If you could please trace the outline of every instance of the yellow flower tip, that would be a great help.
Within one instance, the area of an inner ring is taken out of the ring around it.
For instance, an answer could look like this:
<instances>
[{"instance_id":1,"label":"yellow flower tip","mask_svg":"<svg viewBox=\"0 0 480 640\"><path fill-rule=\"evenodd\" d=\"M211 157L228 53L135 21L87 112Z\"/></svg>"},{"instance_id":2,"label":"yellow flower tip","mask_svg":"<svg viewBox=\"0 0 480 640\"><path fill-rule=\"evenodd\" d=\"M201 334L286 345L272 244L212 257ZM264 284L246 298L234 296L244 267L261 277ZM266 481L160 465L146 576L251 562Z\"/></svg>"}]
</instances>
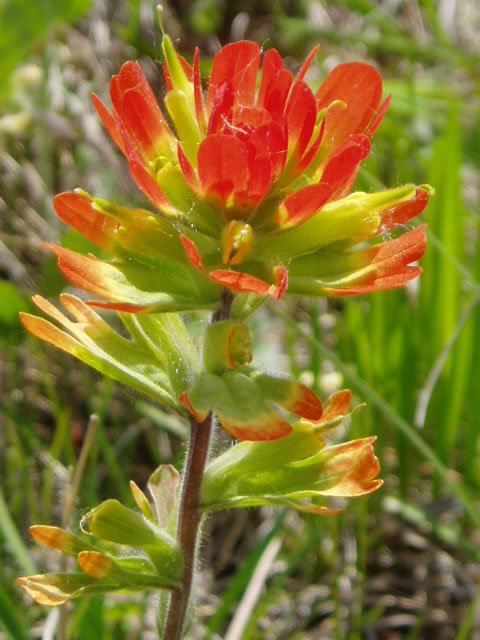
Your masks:
<instances>
[{"instance_id":1,"label":"yellow flower tip","mask_svg":"<svg viewBox=\"0 0 480 640\"><path fill-rule=\"evenodd\" d=\"M132 495L135 501L138 505L137 497L141 498L145 497L143 492L133 480L129 480L129 487Z\"/></svg>"},{"instance_id":2,"label":"yellow flower tip","mask_svg":"<svg viewBox=\"0 0 480 640\"><path fill-rule=\"evenodd\" d=\"M73 192L79 195L93 200L92 196L86 191L80 187L75 187L77 188L73 189Z\"/></svg>"},{"instance_id":3,"label":"yellow flower tip","mask_svg":"<svg viewBox=\"0 0 480 640\"><path fill-rule=\"evenodd\" d=\"M232 321L223 321L212 324L207 331L203 355L204 362L206 370L211 373L220 374L227 369L235 369L243 367L251 362L252 358L252 337L250 332L244 324Z\"/></svg>"},{"instance_id":4,"label":"yellow flower tip","mask_svg":"<svg viewBox=\"0 0 480 640\"><path fill-rule=\"evenodd\" d=\"M102 553L95 551L81 551L77 557L78 563L83 572L93 578L101 578L108 574L113 563L112 559Z\"/></svg>"},{"instance_id":5,"label":"yellow flower tip","mask_svg":"<svg viewBox=\"0 0 480 640\"><path fill-rule=\"evenodd\" d=\"M277 209L274 216L274 222L277 226L282 227L286 225L289 217L287 207L283 204L281 204Z\"/></svg>"},{"instance_id":6,"label":"yellow flower tip","mask_svg":"<svg viewBox=\"0 0 480 640\"><path fill-rule=\"evenodd\" d=\"M228 366L233 369L244 366L251 363L252 359L252 339L250 331L243 324L239 324L233 327L228 337L227 347L228 359Z\"/></svg>"},{"instance_id":7,"label":"yellow flower tip","mask_svg":"<svg viewBox=\"0 0 480 640\"><path fill-rule=\"evenodd\" d=\"M428 195L432 197L436 195L436 191L435 188L428 184L423 184L419 186L419 188L427 192Z\"/></svg>"},{"instance_id":8,"label":"yellow flower tip","mask_svg":"<svg viewBox=\"0 0 480 640\"><path fill-rule=\"evenodd\" d=\"M186 74L185 69L175 49L172 39L165 33L162 28L162 49L173 89L178 93L183 93L193 114L195 113L193 86ZM170 90L166 97L173 92ZM175 114L175 108L173 113L172 118ZM168 102L166 102L168 109ZM158 16L158 8L157 13Z\"/></svg>"},{"instance_id":9,"label":"yellow flower tip","mask_svg":"<svg viewBox=\"0 0 480 640\"><path fill-rule=\"evenodd\" d=\"M320 122L330 110L337 107L342 110L346 109L348 105L345 101L340 99L337 99L332 101L329 105L322 109L318 111L317 116L316 125Z\"/></svg>"},{"instance_id":10,"label":"yellow flower tip","mask_svg":"<svg viewBox=\"0 0 480 640\"><path fill-rule=\"evenodd\" d=\"M17 578L16 584L27 592L29 596L33 598L37 604L45 606L58 606L63 604L72 598L54 585L45 581L45 576L40 574L40 575L29 576Z\"/></svg>"},{"instance_id":11,"label":"yellow flower tip","mask_svg":"<svg viewBox=\"0 0 480 640\"><path fill-rule=\"evenodd\" d=\"M65 531L55 526L43 525L34 525L29 528L30 534L36 542L50 548L62 551L66 551L69 549L71 536Z\"/></svg>"},{"instance_id":12,"label":"yellow flower tip","mask_svg":"<svg viewBox=\"0 0 480 640\"><path fill-rule=\"evenodd\" d=\"M233 220L222 230L221 242L223 250L222 260L224 264L240 265L251 250L254 240L254 233L252 228L249 224L239 221Z\"/></svg>"},{"instance_id":13,"label":"yellow flower tip","mask_svg":"<svg viewBox=\"0 0 480 640\"><path fill-rule=\"evenodd\" d=\"M154 518L153 513L149 501L144 493L133 480L130 480L129 486L132 496L135 502L142 512L145 517L153 522Z\"/></svg>"}]
</instances>

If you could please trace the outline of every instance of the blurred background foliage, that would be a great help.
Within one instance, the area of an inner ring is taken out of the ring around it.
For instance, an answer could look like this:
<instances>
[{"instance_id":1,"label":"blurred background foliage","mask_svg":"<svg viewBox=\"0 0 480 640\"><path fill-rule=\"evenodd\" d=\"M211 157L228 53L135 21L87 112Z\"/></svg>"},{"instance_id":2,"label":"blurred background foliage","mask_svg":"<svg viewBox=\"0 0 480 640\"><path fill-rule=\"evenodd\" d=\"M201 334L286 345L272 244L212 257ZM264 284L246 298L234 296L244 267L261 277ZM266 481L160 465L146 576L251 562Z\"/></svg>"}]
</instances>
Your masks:
<instances>
[{"instance_id":1,"label":"blurred background foliage","mask_svg":"<svg viewBox=\"0 0 480 640\"><path fill-rule=\"evenodd\" d=\"M288 301L261 311L254 320L257 340L256 360L272 371L292 372L323 395L347 385L367 407L354 414L348 437L376 434L386 487L369 499L351 502L342 517L325 519L267 510L218 515L208 522L198 606L199 621L189 638L264 639L466 639L479 637L480 523L479 501L480 355L480 242L479 238L480 146L480 9L477 0L179 0L165 4L165 26L187 59L199 45L208 71L208 60L222 44L247 37L279 50L293 71L316 42L323 46L309 78L314 87L336 63L358 58L379 67L394 103L374 139L374 149L359 178L358 189L368 190L410 182L430 182L438 191L423 218L429 223L429 244L422 278L407 289L344 301ZM126 59L138 59L161 96L160 43L150 0L0 1L0 375L0 638L133 639L155 638L152 598L97 598L77 602L61 615L35 606L18 592L14 582L17 575L57 569L59 559L31 546L27 527L33 523L60 523L66 493L92 411L101 417L76 506L76 517L104 497L117 497L129 504L128 479L143 483L158 463L182 461L181 425L171 416L24 334L18 322L18 310L28 309L32 292L54 298L66 286L53 259L37 248L40 241L55 241L71 248L90 250L87 242L57 221L51 204L54 193L81 185L87 191L126 202L141 202L122 161L98 123L88 96L93 90L106 98L109 79Z\"/></svg>"}]
</instances>

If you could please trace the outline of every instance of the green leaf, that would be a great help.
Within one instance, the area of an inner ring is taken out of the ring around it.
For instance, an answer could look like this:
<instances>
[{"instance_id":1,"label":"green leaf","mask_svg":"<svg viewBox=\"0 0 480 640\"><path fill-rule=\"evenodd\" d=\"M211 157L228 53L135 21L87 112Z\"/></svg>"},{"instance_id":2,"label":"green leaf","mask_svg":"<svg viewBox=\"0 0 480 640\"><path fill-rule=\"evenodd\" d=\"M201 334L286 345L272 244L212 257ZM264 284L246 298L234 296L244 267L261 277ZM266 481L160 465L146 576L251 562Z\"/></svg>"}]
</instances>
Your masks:
<instances>
[{"instance_id":1,"label":"green leaf","mask_svg":"<svg viewBox=\"0 0 480 640\"><path fill-rule=\"evenodd\" d=\"M75 323L46 300L37 295L34 299L38 307L64 327L69 333L61 330L51 323L41 318L28 314L22 314L22 320L26 328L34 335L67 352L106 375L138 390L156 399L166 406L182 411L171 388L170 381L159 360L139 344L131 341L119 335L96 313L75 296L64 294L61 299L65 307L75 318Z\"/></svg>"},{"instance_id":2,"label":"green leaf","mask_svg":"<svg viewBox=\"0 0 480 640\"><path fill-rule=\"evenodd\" d=\"M177 395L189 387L198 368L198 355L194 344L181 317L176 313L153 314L142 314L136 315L119 313L120 317L138 345L142 345L154 355L168 373L171 384Z\"/></svg>"},{"instance_id":3,"label":"green leaf","mask_svg":"<svg viewBox=\"0 0 480 640\"><path fill-rule=\"evenodd\" d=\"M16 561L24 572L34 572L34 566L30 558L29 553L19 533L11 516L1 488L0 489L0 533L2 537L8 545Z\"/></svg>"}]
</instances>

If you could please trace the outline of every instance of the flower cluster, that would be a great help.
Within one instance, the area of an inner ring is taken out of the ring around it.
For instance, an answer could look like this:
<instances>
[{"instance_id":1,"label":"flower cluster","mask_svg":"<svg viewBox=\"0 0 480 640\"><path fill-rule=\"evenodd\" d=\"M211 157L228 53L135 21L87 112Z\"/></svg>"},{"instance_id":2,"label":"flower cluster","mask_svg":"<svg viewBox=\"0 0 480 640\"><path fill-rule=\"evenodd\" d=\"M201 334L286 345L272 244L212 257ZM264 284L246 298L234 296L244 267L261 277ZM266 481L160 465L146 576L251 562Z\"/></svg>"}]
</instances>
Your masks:
<instances>
[{"instance_id":1,"label":"flower cluster","mask_svg":"<svg viewBox=\"0 0 480 640\"><path fill-rule=\"evenodd\" d=\"M86 256L53 245L61 270L73 284L100 298L90 304L126 311L173 311L215 307L223 290L280 298L283 294L340 296L359 294L402 286L421 272L414 264L423 255L426 245L424 227L418 227L394 239L374 241L417 216L427 204L430 188L409 185L376 193L350 193L361 163L370 151L370 139L386 112L390 99L382 100L382 79L371 65L356 62L338 65L314 93L304 79L317 50L313 51L295 76L285 68L277 51L271 48L263 55L258 43L244 41L227 45L214 58L206 92L202 89L198 50L191 66L176 52L167 34L163 38L165 80L167 89L162 111L138 63L126 62L110 83L111 111L96 95L92 99L104 126L127 159L132 177L156 210L130 209L89 195L81 190L60 194L54 201L59 217L95 243L111 259Z\"/></svg>"}]
</instances>

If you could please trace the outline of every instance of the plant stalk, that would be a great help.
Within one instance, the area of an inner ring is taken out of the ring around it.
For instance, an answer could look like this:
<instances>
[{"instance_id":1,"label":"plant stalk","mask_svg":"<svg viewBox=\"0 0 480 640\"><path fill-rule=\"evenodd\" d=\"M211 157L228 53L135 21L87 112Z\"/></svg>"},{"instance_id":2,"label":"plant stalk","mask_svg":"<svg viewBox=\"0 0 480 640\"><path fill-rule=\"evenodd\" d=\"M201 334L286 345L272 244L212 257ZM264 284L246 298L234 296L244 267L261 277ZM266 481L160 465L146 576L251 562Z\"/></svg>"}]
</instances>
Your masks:
<instances>
[{"instance_id":1,"label":"plant stalk","mask_svg":"<svg viewBox=\"0 0 480 640\"><path fill-rule=\"evenodd\" d=\"M182 491L180 500L177 538L182 552L184 565L181 588L172 592L165 624L164 640L180 640L188 611L195 568L196 555L202 514L199 508L201 487L204 472L208 459L212 431L216 416L211 412L203 422L198 423L193 417L191 421L191 429L186 460L184 465ZM217 322L228 319L233 300L233 296L230 291L224 290L219 308L212 314L211 323Z\"/></svg>"}]
</instances>

